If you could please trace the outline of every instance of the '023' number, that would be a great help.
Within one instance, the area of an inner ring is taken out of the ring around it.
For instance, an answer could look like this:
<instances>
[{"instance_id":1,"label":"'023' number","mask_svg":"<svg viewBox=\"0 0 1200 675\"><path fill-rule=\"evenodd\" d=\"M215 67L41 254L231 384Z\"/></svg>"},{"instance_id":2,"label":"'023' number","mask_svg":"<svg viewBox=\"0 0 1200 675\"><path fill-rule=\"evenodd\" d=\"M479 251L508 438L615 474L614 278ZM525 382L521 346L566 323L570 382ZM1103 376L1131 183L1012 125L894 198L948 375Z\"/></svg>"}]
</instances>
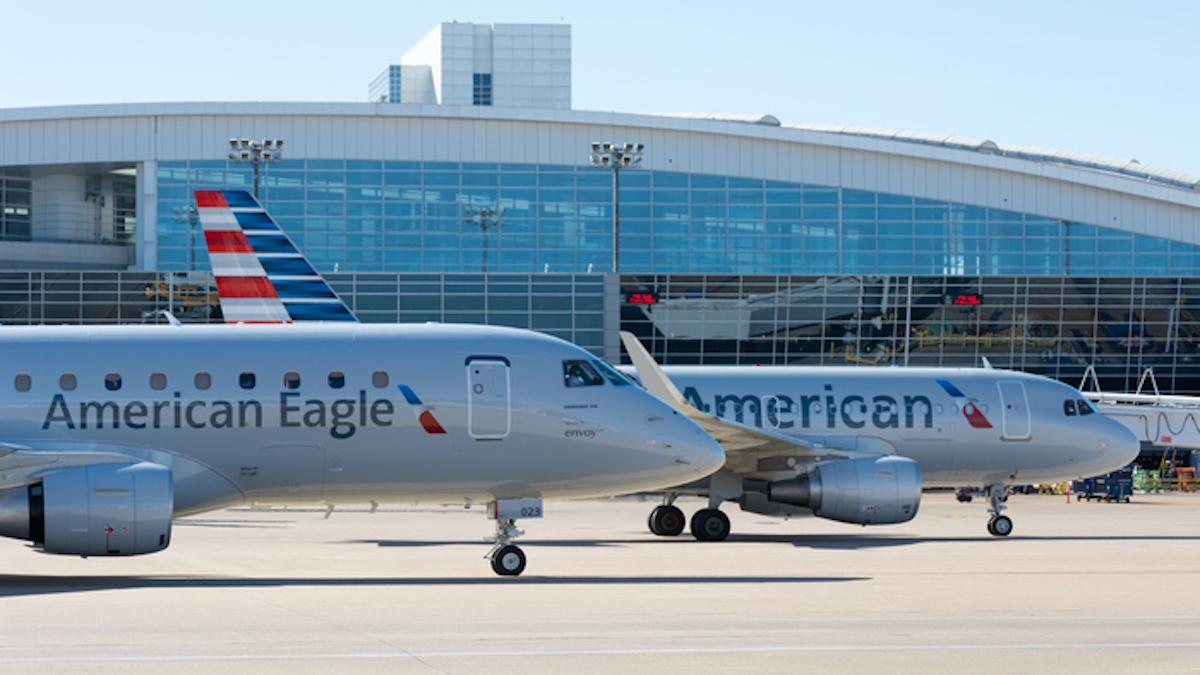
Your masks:
<instances>
[{"instance_id":1,"label":"'023' number","mask_svg":"<svg viewBox=\"0 0 1200 675\"><path fill-rule=\"evenodd\" d=\"M539 507L524 507L520 509L520 513L521 517L525 518L538 517L542 517L542 509Z\"/></svg>"}]
</instances>

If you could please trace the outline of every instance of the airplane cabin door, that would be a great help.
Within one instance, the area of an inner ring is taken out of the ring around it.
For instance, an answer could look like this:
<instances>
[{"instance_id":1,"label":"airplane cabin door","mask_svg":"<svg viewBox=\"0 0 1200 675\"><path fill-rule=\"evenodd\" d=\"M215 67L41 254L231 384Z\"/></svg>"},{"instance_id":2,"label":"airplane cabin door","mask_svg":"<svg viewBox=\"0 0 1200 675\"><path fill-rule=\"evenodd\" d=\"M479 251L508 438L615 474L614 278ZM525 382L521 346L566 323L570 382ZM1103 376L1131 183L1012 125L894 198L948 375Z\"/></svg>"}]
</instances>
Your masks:
<instances>
[{"instance_id":1,"label":"airplane cabin door","mask_svg":"<svg viewBox=\"0 0 1200 675\"><path fill-rule=\"evenodd\" d=\"M511 432L511 402L510 363L506 358L494 356L472 356L466 360L468 387L468 432L473 439L481 441L496 441L504 438Z\"/></svg>"},{"instance_id":2,"label":"airplane cabin door","mask_svg":"<svg viewBox=\"0 0 1200 675\"><path fill-rule=\"evenodd\" d=\"M1023 383L1018 381L1001 381L997 383L1001 399L1002 427L1002 438L1006 440L1026 440L1030 438L1031 434L1030 412L1026 392Z\"/></svg>"}]
</instances>

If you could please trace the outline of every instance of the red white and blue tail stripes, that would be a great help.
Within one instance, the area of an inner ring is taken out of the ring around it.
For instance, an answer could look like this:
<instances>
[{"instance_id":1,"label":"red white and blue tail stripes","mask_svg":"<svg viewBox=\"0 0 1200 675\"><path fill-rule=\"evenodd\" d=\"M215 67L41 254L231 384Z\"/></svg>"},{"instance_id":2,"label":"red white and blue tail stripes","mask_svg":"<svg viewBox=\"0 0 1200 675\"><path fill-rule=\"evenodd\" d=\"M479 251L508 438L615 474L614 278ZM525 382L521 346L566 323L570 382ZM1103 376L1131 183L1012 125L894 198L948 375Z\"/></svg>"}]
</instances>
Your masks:
<instances>
[{"instance_id":1,"label":"red white and blue tail stripes","mask_svg":"<svg viewBox=\"0 0 1200 675\"><path fill-rule=\"evenodd\" d=\"M224 316L227 323L287 323L297 321L357 321L352 313L257 201L245 191L198 190L194 193Z\"/></svg>"}]
</instances>

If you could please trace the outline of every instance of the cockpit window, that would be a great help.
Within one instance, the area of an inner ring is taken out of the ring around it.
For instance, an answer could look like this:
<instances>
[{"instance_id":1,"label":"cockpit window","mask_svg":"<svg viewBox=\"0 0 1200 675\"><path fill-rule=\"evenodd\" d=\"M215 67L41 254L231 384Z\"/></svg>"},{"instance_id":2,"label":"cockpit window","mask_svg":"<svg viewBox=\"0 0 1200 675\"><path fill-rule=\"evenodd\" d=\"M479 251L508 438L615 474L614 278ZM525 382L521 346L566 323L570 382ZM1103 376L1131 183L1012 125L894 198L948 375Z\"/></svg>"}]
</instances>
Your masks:
<instances>
[{"instance_id":1,"label":"cockpit window","mask_svg":"<svg viewBox=\"0 0 1200 675\"><path fill-rule=\"evenodd\" d=\"M1086 399L1069 399L1064 401L1063 407L1065 416L1085 415L1089 415L1097 412L1091 402Z\"/></svg>"},{"instance_id":2,"label":"cockpit window","mask_svg":"<svg viewBox=\"0 0 1200 675\"><path fill-rule=\"evenodd\" d=\"M604 379L589 362L582 360L567 360L563 362L565 387L599 386L603 384Z\"/></svg>"},{"instance_id":3,"label":"cockpit window","mask_svg":"<svg viewBox=\"0 0 1200 675\"><path fill-rule=\"evenodd\" d=\"M600 360L593 360L592 362L611 383L616 386L625 386L633 384L625 375L615 369L605 362Z\"/></svg>"}]
</instances>

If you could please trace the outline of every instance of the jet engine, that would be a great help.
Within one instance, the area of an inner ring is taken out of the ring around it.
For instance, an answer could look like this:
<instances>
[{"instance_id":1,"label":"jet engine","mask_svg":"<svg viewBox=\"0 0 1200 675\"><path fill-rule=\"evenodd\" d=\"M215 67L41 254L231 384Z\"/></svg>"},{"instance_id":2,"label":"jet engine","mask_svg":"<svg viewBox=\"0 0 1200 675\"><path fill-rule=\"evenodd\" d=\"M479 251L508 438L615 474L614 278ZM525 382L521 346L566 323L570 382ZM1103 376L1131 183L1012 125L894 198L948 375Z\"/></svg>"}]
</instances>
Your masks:
<instances>
[{"instance_id":1,"label":"jet engine","mask_svg":"<svg viewBox=\"0 0 1200 675\"><path fill-rule=\"evenodd\" d=\"M896 456L885 456L876 458L841 460L815 466L808 472L792 479L768 483L766 493L767 499L772 502L808 508L817 516L842 522L860 524L892 524L906 522L912 519L918 511L921 494L921 471L918 463L912 459Z\"/></svg>"},{"instance_id":2,"label":"jet engine","mask_svg":"<svg viewBox=\"0 0 1200 675\"><path fill-rule=\"evenodd\" d=\"M103 464L74 467L42 475L39 482L0 490L0 535L34 542L48 553L91 555L135 555L160 551L169 545L173 508L173 484L171 470L157 464L141 462L134 464Z\"/></svg>"}]
</instances>

